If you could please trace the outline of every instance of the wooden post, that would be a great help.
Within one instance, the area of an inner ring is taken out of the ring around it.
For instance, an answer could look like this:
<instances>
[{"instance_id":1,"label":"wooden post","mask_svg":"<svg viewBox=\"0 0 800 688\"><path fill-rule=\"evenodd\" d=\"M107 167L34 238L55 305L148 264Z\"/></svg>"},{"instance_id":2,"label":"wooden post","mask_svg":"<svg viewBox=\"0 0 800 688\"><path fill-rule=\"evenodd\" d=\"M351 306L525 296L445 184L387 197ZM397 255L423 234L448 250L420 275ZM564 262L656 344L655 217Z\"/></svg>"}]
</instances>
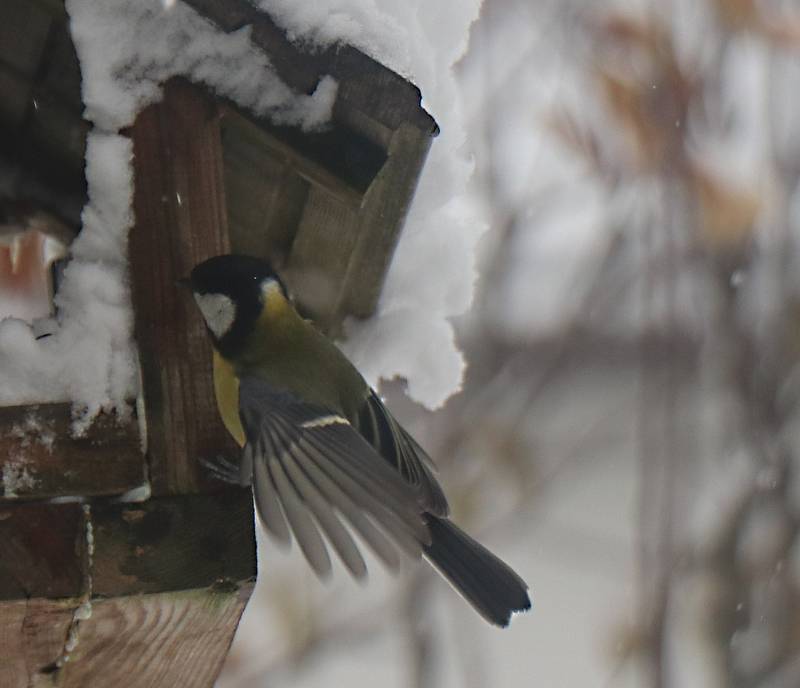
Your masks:
<instances>
[{"instance_id":1,"label":"wooden post","mask_svg":"<svg viewBox=\"0 0 800 688\"><path fill-rule=\"evenodd\" d=\"M219 125L215 104L192 85L178 80L166 85L163 101L144 110L133 127L136 224L130 235L131 285L143 379L144 419L101 417L84 438L69 438L69 405L46 405L0 409L0 462L7 489L0 499L0 687L52 686L82 688L88 686L202 688L214 684L254 584L256 572L254 521L251 490L216 484L204 478L197 460L223 453L236 460L239 451L219 421L214 400L209 346L189 293L177 284L199 260L228 250ZM114 497L143 484L146 460L152 496L137 504ZM46 497L95 497L90 501L52 504ZM139 420L145 420L146 438L139 437Z\"/></svg>"},{"instance_id":2,"label":"wooden post","mask_svg":"<svg viewBox=\"0 0 800 688\"><path fill-rule=\"evenodd\" d=\"M141 112L133 129L135 182L134 205L136 224L130 236L129 249L136 336L142 365L147 423L148 454L154 495L194 492L203 484L197 459L213 459L217 454L238 455L238 450L225 432L216 409L211 372L211 350L202 322L188 290L177 283L201 260L229 251L219 121L216 103L198 88L177 78L165 85L163 101Z\"/></svg>"}]
</instances>

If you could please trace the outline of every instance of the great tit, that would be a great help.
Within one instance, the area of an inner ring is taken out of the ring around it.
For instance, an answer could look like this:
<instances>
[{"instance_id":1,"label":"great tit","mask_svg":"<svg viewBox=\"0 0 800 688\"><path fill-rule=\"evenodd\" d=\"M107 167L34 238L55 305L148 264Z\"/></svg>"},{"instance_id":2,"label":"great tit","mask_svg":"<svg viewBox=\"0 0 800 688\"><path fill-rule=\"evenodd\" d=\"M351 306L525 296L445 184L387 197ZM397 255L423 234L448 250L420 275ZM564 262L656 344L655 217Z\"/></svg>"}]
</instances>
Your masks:
<instances>
[{"instance_id":1,"label":"great tit","mask_svg":"<svg viewBox=\"0 0 800 688\"><path fill-rule=\"evenodd\" d=\"M530 609L526 583L511 568L447 519L449 505L433 473L433 462L419 444L404 430L342 352L294 308L283 282L266 261L243 255L221 255L195 266L188 281L213 344L214 384L218 408L226 428L243 449L239 478L241 485L252 484L259 517L268 533L280 542L288 545L293 534L311 567L322 579L331 573L331 560L322 533L355 578L364 578L367 568L350 531L356 532L391 570L400 564L399 549L417 558L422 554L488 622L506 627L513 612Z\"/></svg>"}]
</instances>

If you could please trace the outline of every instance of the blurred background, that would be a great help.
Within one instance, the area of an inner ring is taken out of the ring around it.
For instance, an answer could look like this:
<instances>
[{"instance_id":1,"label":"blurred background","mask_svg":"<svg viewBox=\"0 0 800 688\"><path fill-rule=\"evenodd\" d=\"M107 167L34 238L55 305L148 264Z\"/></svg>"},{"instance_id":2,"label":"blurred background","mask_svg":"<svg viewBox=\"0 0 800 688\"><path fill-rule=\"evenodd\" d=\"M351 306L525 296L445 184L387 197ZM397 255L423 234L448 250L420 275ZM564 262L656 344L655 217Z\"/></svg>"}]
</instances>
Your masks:
<instances>
[{"instance_id":1,"label":"blurred background","mask_svg":"<svg viewBox=\"0 0 800 688\"><path fill-rule=\"evenodd\" d=\"M267 541L259 542L263 572L218 686L391 686L785 687L800 686L800 485L796 455L800 297L797 244L800 213L800 6L788 0L656 0L588 2L584 0L485 0L458 73L476 168L474 191L492 226L482 245L480 282L474 309L457 323L469 367L463 391L433 414L406 401L400 381L383 387L390 406L435 458L458 522L513 565L531 585L534 607L503 631L489 627L426 567L412 567L395 579L373 564L369 584L362 589L339 570L330 585L318 584L296 551L286 557Z\"/></svg>"}]
</instances>

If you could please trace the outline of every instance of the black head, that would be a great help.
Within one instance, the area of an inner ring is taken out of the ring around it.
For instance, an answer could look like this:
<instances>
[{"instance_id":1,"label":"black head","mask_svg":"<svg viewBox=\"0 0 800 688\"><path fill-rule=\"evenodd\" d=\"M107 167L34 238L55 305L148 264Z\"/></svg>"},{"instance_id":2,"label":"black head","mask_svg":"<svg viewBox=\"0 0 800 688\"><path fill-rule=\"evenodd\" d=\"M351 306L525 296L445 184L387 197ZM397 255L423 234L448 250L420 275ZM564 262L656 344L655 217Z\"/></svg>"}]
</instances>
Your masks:
<instances>
[{"instance_id":1,"label":"black head","mask_svg":"<svg viewBox=\"0 0 800 688\"><path fill-rule=\"evenodd\" d=\"M288 299L285 286L267 261L244 255L221 255L209 259L197 265L192 271L188 281L216 348L225 356L233 356L240 350L261 312L266 294L277 287L283 298Z\"/></svg>"}]
</instances>

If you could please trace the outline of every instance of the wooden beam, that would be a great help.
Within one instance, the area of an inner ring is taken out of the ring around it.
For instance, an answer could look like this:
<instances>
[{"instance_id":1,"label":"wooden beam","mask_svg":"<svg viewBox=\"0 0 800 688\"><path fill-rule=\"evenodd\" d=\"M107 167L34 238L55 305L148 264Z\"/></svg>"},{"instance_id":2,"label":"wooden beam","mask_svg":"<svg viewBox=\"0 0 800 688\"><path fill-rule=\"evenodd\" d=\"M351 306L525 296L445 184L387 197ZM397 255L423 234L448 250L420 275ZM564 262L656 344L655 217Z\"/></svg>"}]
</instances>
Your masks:
<instances>
[{"instance_id":1,"label":"wooden beam","mask_svg":"<svg viewBox=\"0 0 800 688\"><path fill-rule=\"evenodd\" d=\"M0 479L0 507L6 499L25 499L59 497L67 495L92 496L119 495L143 484L145 480L145 467L137 418L133 415L122 419L114 415L100 414L82 437L72 437L70 404L41 404L28 406L0 407Z\"/></svg>"},{"instance_id":2,"label":"wooden beam","mask_svg":"<svg viewBox=\"0 0 800 688\"><path fill-rule=\"evenodd\" d=\"M86 534L84 515L80 504L52 504L31 502L14 504L0 505L0 600L14 600L30 598L62 598L80 596L85 590L85 573ZM0 610L0 629L4 626L3 615Z\"/></svg>"},{"instance_id":3,"label":"wooden beam","mask_svg":"<svg viewBox=\"0 0 800 688\"><path fill-rule=\"evenodd\" d=\"M134 208L136 219L129 243L132 295L135 314L135 334L142 365L151 481L154 495L196 492L204 482L197 460L214 458L218 453L237 458L238 450L222 426L215 404L211 370L211 352L202 321L187 290L176 283L178 279L186 277L194 265L211 256L229 252L219 120L216 103L196 87L182 80L171 80L165 87L163 100L141 112L132 129L135 181Z\"/></svg>"},{"instance_id":4,"label":"wooden beam","mask_svg":"<svg viewBox=\"0 0 800 688\"><path fill-rule=\"evenodd\" d=\"M358 219L358 239L351 256L340 299L335 308L334 322L340 322L348 315L364 318L371 316L374 312L417 185L418 181L432 141L430 135L407 123L403 123L393 132L389 148L389 159L366 194Z\"/></svg>"},{"instance_id":5,"label":"wooden beam","mask_svg":"<svg viewBox=\"0 0 800 688\"><path fill-rule=\"evenodd\" d=\"M32 598L0 603L0 685L4 688L27 688L51 685L51 667L62 652L72 623L76 603L71 599L50 599Z\"/></svg>"},{"instance_id":6,"label":"wooden beam","mask_svg":"<svg viewBox=\"0 0 800 688\"><path fill-rule=\"evenodd\" d=\"M387 160L364 196L361 206L355 209L317 187L312 187L308 195L293 243L286 270L287 281L307 314L324 330L333 336L339 336L341 324L346 316L369 317L374 311L431 141L430 137L409 124L403 124L392 134Z\"/></svg>"},{"instance_id":7,"label":"wooden beam","mask_svg":"<svg viewBox=\"0 0 800 688\"><path fill-rule=\"evenodd\" d=\"M311 134L285 127L276 127L260 121L252 121L231 107L227 106L222 109L224 116L223 125L226 156L230 157L227 148L248 146L262 150L262 156L269 156L287 166L296 174L347 205L357 209L361 205L364 194L387 159L384 152L366 140L362 142L362 147L369 146L368 151L360 151L358 144L347 147L344 131ZM343 160L363 158L363 162L357 178L346 179L342 169L334 171L320 161L322 149L330 155L335 146L341 154L335 161L342 168ZM316 138L321 139L313 151L303 150L310 148L308 141ZM302 137L307 143L297 145ZM350 131L351 139L359 138Z\"/></svg>"},{"instance_id":8,"label":"wooden beam","mask_svg":"<svg viewBox=\"0 0 800 688\"><path fill-rule=\"evenodd\" d=\"M152 499L138 504L105 503L93 505L91 511L94 539L94 554L92 560L92 593L104 597L203 588L224 580L235 584L254 579L256 574L254 518L251 492L249 488L232 488L217 494L185 495Z\"/></svg>"},{"instance_id":9,"label":"wooden beam","mask_svg":"<svg viewBox=\"0 0 800 688\"><path fill-rule=\"evenodd\" d=\"M117 688L151 688L158 685L176 688L209 688L214 685L231 644L237 624L255 584L251 580L239 586L218 586L214 588L129 596L93 600L90 611L76 616L78 600L21 600L0 605L0 685L4 688L29 688L33 686L57 686L61 688L86 688L90 686L113 686Z\"/></svg>"},{"instance_id":10,"label":"wooden beam","mask_svg":"<svg viewBox=\"0 0 800 688\"><path fill-rule=\"evenodd\" d=\"M302 93L312 93L323 76L331 74L340 84L340 97L347 107L356 109L391 129L395 129L405 121L430 136L439 132L434 120L421 106L420 91L415 85L352 46L334 45L321 52L305 51L288 39L284 30L277 26L267 13L258 10L247 0L182 0L225 31L230 32L247 25L251 27L251 41L263 51L282 80L293 89Z\"/></svg>"},{"instance_id":11,"label":"wooden beam","mask_svg":"<svg viewBox=\"0 0 800 688\"><path fill-rule=\"evenodd\" d=\"M123 597L94 601L91 616L77 627L77 641L68 661L64 663L54 684L61 688L86 688L90 686L113 686L117 688L152 688L156 686L168 686L172 688L209 688L214 685L232 641L233 634L254 585L249 583L239 588L174 592Z\"/></svg>"},{"instance_id":12,"label":"wooden beam","mask_svg":"<svg viewBox=\"0 0 800 688\"><path fill-rule=\"evenodd\" d=\"M224 493L153 498L138 505L96 500L92 505L27 503L8 504L0 509L0 659L0 687L38 685L77 686L112 685L122 688L133 686L213 686L255 581L256 569L253 507L250 490L237 488Z\"/></svg>"}]
</instances>

